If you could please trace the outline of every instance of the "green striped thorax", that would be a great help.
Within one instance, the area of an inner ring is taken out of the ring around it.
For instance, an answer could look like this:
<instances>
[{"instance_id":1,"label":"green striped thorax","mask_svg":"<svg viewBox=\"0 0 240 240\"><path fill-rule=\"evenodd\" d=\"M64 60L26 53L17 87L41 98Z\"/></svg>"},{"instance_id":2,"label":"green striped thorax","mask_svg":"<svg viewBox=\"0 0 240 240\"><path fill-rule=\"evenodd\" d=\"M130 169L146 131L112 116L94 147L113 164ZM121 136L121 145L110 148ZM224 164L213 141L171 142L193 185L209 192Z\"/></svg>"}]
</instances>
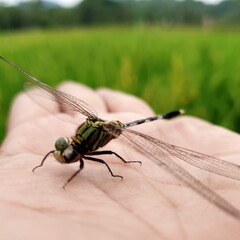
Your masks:
<instances>
[{"instance_id":1,"label":"green striped thorax","mask_svg":"<svg viewBox=\"0 0 240 240\"><path fill-rule=\"evenodd\" d=\"M53 154L56 160L61 163L72 163L78 161L81 156L85 155L97 150L97 149L106 145L110 140L117 138L121 133L121 129L125 125L119 121L106 121L99 119L87 119L84 123L80 125L76 132L76 135L70 139L63 137L59 138L55 143L55 150Z\"/></svg>"}]
</instances>

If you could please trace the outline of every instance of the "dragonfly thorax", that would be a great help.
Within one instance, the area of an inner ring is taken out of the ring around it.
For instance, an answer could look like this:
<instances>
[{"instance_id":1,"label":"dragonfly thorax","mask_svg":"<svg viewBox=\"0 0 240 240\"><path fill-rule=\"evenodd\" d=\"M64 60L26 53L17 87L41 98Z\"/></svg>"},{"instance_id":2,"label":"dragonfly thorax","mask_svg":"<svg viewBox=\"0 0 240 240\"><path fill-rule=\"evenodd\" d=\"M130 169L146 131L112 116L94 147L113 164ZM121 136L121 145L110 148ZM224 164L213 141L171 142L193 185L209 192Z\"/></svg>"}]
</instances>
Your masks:
<instances>
[{"instance_id":1,"label":"dragonfly thorax","mask_svg":"<svg viewBox=\"0 0 240 240\"><path fill-rule=\"evenodd\" d=\"M80 125L76 132L76 136L72 138L73 142L72 143L80 154L83 155L88 154L96 150L101 147L105 146L107 143L113 139L117 138L121 133L121 129L124 125L121 122L117 121L111 121L109 122L99 119L94 120L88 119L81 125Z\"/></svg>"}]
</instances>

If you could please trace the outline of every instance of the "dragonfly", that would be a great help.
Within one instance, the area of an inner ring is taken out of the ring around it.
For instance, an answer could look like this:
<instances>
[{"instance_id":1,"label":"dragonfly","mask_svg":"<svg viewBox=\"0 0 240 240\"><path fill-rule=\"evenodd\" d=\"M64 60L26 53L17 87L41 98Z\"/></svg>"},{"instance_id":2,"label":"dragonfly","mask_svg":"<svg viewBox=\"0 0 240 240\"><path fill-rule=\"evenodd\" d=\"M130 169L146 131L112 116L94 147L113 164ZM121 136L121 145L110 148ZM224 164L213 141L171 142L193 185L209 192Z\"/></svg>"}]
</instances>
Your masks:
<instances>
[{"instance_id":1,"label":"dragonfly","mask_svg":"<svg viewBox=\"0 0 240 240\"><path fill-rule=\"evenodd\" d=\"M136 149L145 156L150 159L156 164L171 174L202 197L226 213L240 221L240 210L235 207L196 178L181 166L173 159L180 159L198 168L239 181L240 179L240 166L212 156L178 146L172 144L131 129L131 127L153 121L163 119L171 119L184 113L183 109L142 119L127 123L123 123L118 120L107 121L99 118L94 108L82 100L62 91L56 89L42 82L25 71L13 63L1 56L0 57L2 60L16 69L28 77L27 83L44 92L46 96L60 105L62 111L70 114L79 113L85 116L86 120L78 127L74 136L70 138L61 137L55 141L55 149L48 152L39 165L34 168L33 171L42 166L47 158L52 154L59 163L68 164L79 162L79 169L68 179L63 188L77 176L84 167L84 160L94 161L105 165L110 173L112 177L124 178L122 176L114 174L109 165L99 157L102 155L113 155L125 163L142 163L139 161L127 161L118 154L110 150L99 150L113 140L121 136Z\"/></svg>"}]
</instances>

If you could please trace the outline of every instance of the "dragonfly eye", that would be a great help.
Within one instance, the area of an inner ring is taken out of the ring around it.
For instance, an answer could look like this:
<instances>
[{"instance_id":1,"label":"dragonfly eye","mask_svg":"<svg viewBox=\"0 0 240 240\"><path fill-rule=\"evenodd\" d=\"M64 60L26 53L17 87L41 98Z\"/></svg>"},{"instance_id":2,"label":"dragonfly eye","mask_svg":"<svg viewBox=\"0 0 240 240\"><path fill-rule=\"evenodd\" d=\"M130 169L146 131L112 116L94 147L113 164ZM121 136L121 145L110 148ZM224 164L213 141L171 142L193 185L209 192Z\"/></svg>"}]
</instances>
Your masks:
<instances>
[{"instance_id":1,"label":"dragonfly eye","mask_svg":"<svg viewBox=\"0 0 240 240\"><path fill-rule=\"evenodd\" d=\"M55 143L55 146L56 150L57 150L61 152L63 152L69 145L69 139L64 137L60 137L62 138L57 139Z\"/></svg>"}]
</instances>

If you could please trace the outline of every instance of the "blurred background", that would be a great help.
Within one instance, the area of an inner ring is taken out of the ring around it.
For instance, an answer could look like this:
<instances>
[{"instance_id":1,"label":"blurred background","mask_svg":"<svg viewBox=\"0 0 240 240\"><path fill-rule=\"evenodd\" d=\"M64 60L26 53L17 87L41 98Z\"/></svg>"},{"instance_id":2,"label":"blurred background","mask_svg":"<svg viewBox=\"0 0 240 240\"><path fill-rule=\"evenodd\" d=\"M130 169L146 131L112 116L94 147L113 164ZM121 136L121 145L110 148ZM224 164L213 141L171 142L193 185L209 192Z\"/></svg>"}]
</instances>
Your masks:
<instances>
[{"instance_id":1,"label":"blurred background","mask_svg":"<svg viewBox=\"0 0 240 240\"><path fill-rule=\"evenodd\" d=\"M69 1L65 0L29 1L0 0L0 54L49 85L54 86L67 79L71 79L86 84L91 87L96 88L103 86L116 89L136 95L148 102L156 112L160 113L180 108L186 109L187 114L203 118L238 132L240 131L240 102L239 98L240 80L240 0L213 1L209 0L199 1L187 0L183 1L171 0L97 0ZM22 84L25 77L1 61L0 66L0 143L4 137L10 105L15 95L23 89Z\"/></svg>"}]
</instances>

